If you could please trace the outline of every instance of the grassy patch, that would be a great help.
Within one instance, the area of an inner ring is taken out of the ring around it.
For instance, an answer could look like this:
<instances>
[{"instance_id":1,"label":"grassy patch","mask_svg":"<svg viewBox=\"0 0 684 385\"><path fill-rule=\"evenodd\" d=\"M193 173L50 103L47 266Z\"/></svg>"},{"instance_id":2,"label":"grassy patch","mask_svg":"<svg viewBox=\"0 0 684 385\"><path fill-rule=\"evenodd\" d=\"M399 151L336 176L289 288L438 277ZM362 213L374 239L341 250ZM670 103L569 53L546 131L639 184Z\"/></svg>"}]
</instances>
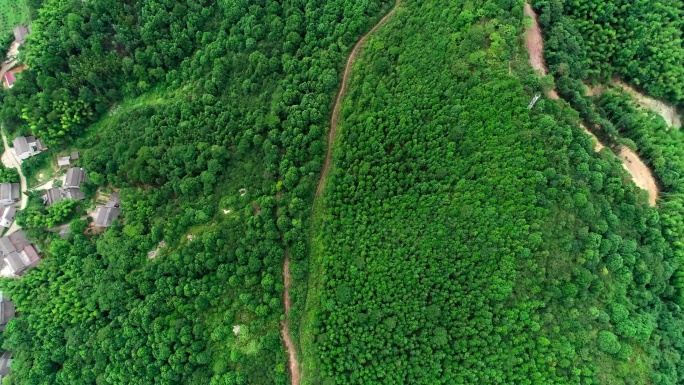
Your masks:
<instances>
[{"instance_id":1,"label":"grassy patch","mask_svg":"<svg viewBox=\"0 0 684 385\"><path fill-rule=\"evenodd\" d=\"M0 0L0 34L8 33L15 27L28 21L28 6L24 0Z\"/></svg>"}]
</instances>

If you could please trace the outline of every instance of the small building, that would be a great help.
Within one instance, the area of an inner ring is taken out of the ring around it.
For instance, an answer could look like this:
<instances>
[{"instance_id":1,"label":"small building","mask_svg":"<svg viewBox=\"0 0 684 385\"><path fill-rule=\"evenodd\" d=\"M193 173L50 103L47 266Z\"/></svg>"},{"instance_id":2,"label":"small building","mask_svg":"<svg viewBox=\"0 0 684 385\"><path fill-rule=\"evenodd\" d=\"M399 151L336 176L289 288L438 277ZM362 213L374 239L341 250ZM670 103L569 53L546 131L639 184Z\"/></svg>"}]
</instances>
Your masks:
<instances>
[{"instance_id":1,"label":"small building","mask_svg":"<svg viewBox=\"0 0 684 385\"><path fill-rule=\"evenodd\" d=\"M30 268L35 266L41 261L35 248L27 240L23 231L18 231L7 236L0 238L0 254L13 274L17 275L21 274Z\"/></svg>"},{"instance_id":2,"label":"small building","mask_svg":"<svg viewBox=\"0 0 684 385\"><path fill-rule=\"evenodd\" d=\"M4 88L12 88L14 83L16 82L16 77L13 72L9 71L7 72L6 72L2 79Z\"/></svg>"},{"instance_id":3,"label":"small building","mask_svg":"<svg viewBox=\"0 0 684 385\"><path fill-rule=\"evenodd\" d=\"M61 167L66 166L70 166L71 162L71 158L68 156L64 157L61 157L57 159L58 166Z\"/></svg>"},{"instance_id":4,"label":"small building","mask_svg":"<svg viewBox=\"0 0 684 385\"><path fill-rule=\"evenodd\" d=\"M98 207L97 214L95 220L95 226L100 227L107 227L111 226L112 222L117 218L121 210L119 200L119 192L115 192L110 195L107 203L103 206Z\"/></svg>"},{"instance_id":5,"label":"small building","mask_svg":"<svg viewBox=\"0 0 684 385\"><path fill-rule=\"evenodd\" d=\"M12 319L15 318L15 306L13 302L0 291L0 332L5 331L7 323Z\"/></svg>"},{"instance_id":6,"label":"small building","mask_svg":"<svg viewBox=\"0 0 684 385\"><path fill-rule=\"evenodd\" d=\"M30 34L31 30L29 26L22 26L15 27L14 32L15 41L19 44L23 44L25 42L26 36Z\"/></svg>"},{"instance_id":7,"label":"small building","mask_svg":"<svg viewBox=\"0 0 684 385\"><path fill-rule=\"evenodd\" d=\"M42 196L43 201L46 206L49 206L60 201L64 198L64 195L62 189L58 187L53 187L49 189L45 191L45 192Z\"/></svg>"},{"instance_id":8,"label":"small building","mask_svg":"<svg viewBox=\"0 0 684 385\"><path fill-rule=\"evenodd\" d=\"M26 137L20 136L13 140L14 153L16 157L20 162L43 151L47 149L40 139L36 139L35 137L31 136Z\"/></svg>"},{"instance_id":9,"label":"small building","mask_svg":"<svg viewBox=\"0 0 684 385\"><path fill-rule=\"evenodd\" d=\"M64 198L74 200L82 200L86 199L84 193L79 189L81 188L70 188L64 190Z\"/></svg>"},{"instance_id":10,"label":"small building","mask_svg":"<svg viewBox=\"0 0 684 385\"><path fill-rule=\"evenodd\" d=\"M73 167L68 170L66 175L62 186L66 189L71 188L79 188L81 184L85 181L85 173L83 168L79 168Z\"/></svg>"},{"instance_id":11,"label":"small building","mask_svg":"<svg viewBox=\"0 0 684 385\"><path fill-rule=\"evenodd\" d=\"M11 360L12 355L11 352L4 352L0 357L0 382L1 384L4 378L4 377L8 375L9 374L12 358Z\"/></svg>"},{"instance_id":12,"label":"small building","mask_svg":"<svg viewBox=\"0 0 684 385\"><path fill-rule=\"evenodd\" d=\"M79 158L79 153L77 152L72 152L70 156L71 160L78 160Z\"/></svg>"},{"instance_id":13,"label":"small building","mask_svg":"<svg viewBox=\"0 0 684 385\"><path fill-rule=\"evenodd\" d=\"M0 226L2 227L9 228L11 225L14 219L17 210L15 206L11 205L12 206L7 206L1 209L0 210Z\"/></svg>"},{"instance_id":14,"label":"small building","mask_svg":"<svg viewBox=\"0 0 684 385\"><path fill-rule=\"evenodd\" d=\"M19 183L0 183L0 206L4 206L11 205L20 200L21 196L21 191Z\"/></svg>"},{"instance_id":15,"label":"small building","mask_svg":"<svg viewBox=\"0 0 684 385\"><path fill-rule=\"evenodd\" d=\"M100 227L107 227L111 226L112 222L117 218L119 213L121 209L118 207L110 207L103 206L99 207L95 222L95 226Z\"/></svg>"}]
</instances>

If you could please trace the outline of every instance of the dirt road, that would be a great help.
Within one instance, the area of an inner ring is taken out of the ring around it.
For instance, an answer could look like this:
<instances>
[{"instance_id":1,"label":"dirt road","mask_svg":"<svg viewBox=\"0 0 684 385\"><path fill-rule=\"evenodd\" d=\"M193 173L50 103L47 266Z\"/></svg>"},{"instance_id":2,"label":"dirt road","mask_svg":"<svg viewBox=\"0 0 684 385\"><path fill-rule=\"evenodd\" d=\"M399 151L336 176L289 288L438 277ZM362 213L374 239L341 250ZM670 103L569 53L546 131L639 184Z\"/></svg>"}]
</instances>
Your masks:
<instances>
[{"instance_id":1,"label":"dirt road","mask_svg":"<svg viewBox=\"0 0 684 385\"><path fill-rule=\"evenodd\" d=\"M369 36L389 20L401 3L401 0L396 0L395 4L389 12L380 20L375 25L372 29L360 38L351 51L346 62L343 74L341 85L336 97L330 122L330 129L328 134L327 153L325 161L316 190L315 199L319 196L325 184L331 168L333 144L336 134L336 129L339 118L341 103L345 94L352 67L361 48ZM290 289L292 284L290 268L290 253L289 246L286 246L282 273L284 282L283 300L284 304L285 320L281 321L281 334L285 344L288 355L288 363L291 380L291 385L298 385L301 383L302 375L297 357L296 347L292 340L288 318L291 307ZM279 190L276 194L277 203L280 201L281 194ZM279 217L279 205L276 205L276 217Z\"/></svg>"},{"instance_id":2,"label":"dirt road","mask_svg":"<svg viewBox=\"0 0 684 385\"><path fill-rule=\"evenodd\" d=\"M636 185L649 193L649 203L654 207L658 196L658 191L656 182L650 170L640 159L636 153L627 147L623 147L619 155L623 161L623 165L631 175ZM535 70L540 71L543 75L547 75L547 69L545 65L543 54L543 40L537 16L529 3L526 3L524 10L526 15L530 16L533 20L533 26L528 29L526 36L526 48L530 57L530 64ZM584 131L596 140L594 150L598 152L605 146L582 124ZM547 94L550 99L559 99L557 92L554 89ZM661 110L655 110L667 119ZM640 100L637 96L638 101L645 103L645 100Z\"/></svg>"},{"instance_id":3,"label":"dirt road","mask_svg":"<svg viewBox=\"0 0 684 385\"><path fill-rule=\"evenodd\" d=\"M525 14L533 19L533 24L527 32L526 36L525 45L530 57L530 63L534 70L539 71L544 75L548 73L543 54L544 45L541 31L536 14L529 3L526 3L524 10ZM550 90L546 95L551 99L559 99L558 93L554 90Z\"/></svg>"},{"instance_id":4,"label":"dirt road","mask_svg":"<svg viewBox=\"0 0 684 385\"><path fill-rule=\"evenodd\" d=\"M639 105L660 115L670 127L674 127L678 129L682 127L682 120L678 113L676 108L660 100L652 98L641 93L629 85L617 79L613 79L610 83L616 86L622 88L622 90L630 94Z\"/></svg>"},{"instance_id":5,"label":"dirt road","mask_svg":"<svg viewBox=\"0 0 684 385\"><path fill-rule=\"evenodd\" d=\"M342 100L344 96L353 64L361 47L362 47L368 37L378 29L393 16L395 12L401 3L401 0L396 0L393 7L368 33L362 36L353 48L347 60L343 74L341 86L337 94L330 123L330 129L328 134L327 149L327 153L325 161L317 187L316 196L320 195L327 179L331 167L332 157L332 149L334 140L336 136L336 128L339 120L339 116Z\"/></svg>"},{"instance_id":6,"label":"dirt road","mask_svg":"<svg viewBox=\"0 0 684 385\"><path fill-rule=\"evenodd\" d=\"M636 185L642 189L647 191L649 196L649 202L651 206L655 206L659 192L654 178L651 171L646 164L643 163L636 153L627 147L623 147L620 152L619 156L623 161L623 167L631 174Z\"/></svg>"}]
</instances>

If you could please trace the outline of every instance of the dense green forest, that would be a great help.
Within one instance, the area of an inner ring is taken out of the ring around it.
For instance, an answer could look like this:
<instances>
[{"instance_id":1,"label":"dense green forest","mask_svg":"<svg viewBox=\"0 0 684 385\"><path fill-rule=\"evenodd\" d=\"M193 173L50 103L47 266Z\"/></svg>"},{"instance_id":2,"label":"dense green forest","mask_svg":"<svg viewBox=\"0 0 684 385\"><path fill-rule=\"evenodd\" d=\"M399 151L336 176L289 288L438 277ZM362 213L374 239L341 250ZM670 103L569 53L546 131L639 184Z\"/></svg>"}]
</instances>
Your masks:
<instances>
[{"instance_id":1,"label":"dense green forest","mask_svg":"<svg viewBox=\"0 0 684 385\"><path fill-rule=\"evenodd\" d=\"M345 102L333 171L321 205L317 208L312 260L319 266L307 310L313 322L305 325L312 344L305 353L311 384L473 384L678 384L684 382L684 368L681 363L683 312L672 300L678 295L669 281L678 263L675 234L666 234L670 219L647 205L646 194L634 186L615 156L607 149L596 155L579 125L579 115L563 103L542 99L531 112L525 106L543 84L530 70L519 39L523 31L522 2L469 2L407 1L388 25L369 41Z\"/></svg>"},{"instance_id":2,"label":"dense green forest","mask_svg":"<svg viewBox=\"0 0 684 385\"><path fill-rule=\"evenodd\" d=\"M656 97L666 99L676 104L684 100L684 3L678 0L650 1L595 0L581 1L547 0L532 0L532 5L541 12L539 20L545 34L547 63L553 73L580 79L590 77L596 80L606 81L614 74L619 75Z\"/></svg>"},{"instance_id":3,"label":"dense green forest","mask_svg":"<svg viewBox=\"0 0 684 385\"><path fill-rule=\"evenodd\" d=\"M672 197L653 209L608 149L596 154L578 124L580 119L601 125L610 140L628 136L652 161L659 177L676 196L680 187L679 131L663 131L659 121L635 109L619 94L606 93L599 101L585 98L582 80L615 72L653 86L653 94L680 101L682 83L647 78L657 72L678 80L666 57L643 75L621 61L617 48L596 54L570 6L556 13L567 28L550 37L549 62L561 93L571 103L541 99L532 111L525 106L545 85L529 67L521 41L525 28L521 1L404 0L392 19L371 37L355 65L342 110L332 172L312 214L311 207L324 156L328 121L344 62L352 46L393 4L380 0L127 1L32 0L33 30L20 57L28 66L13 88L0 93L0 120L13 133L41 135L53 150L78 148L90 181L84 188L89 198L100 188L120 188L123 211L113 226L100 233L80 218L87 204L65 203L46 209L36 195L16 218L42 249L43 262L20 280L0 280L0 288L15 301L19 315L2 334L2 348L14 352L9 384L190 384L201 385L288 384L287 358L278 328L284 318L282 266L286 248L292 260L292 333L300 348L305 384L678 384L684 381L682 328L683 250L677 239L684 220L684 206ZM63 240L43 228L70 220L70 235ZM25 163L25 172L36 174L51 158L43 155ZM663 32L661 45L677 42L674 32ZM16 180L15 173L2 169L4 180ZM542 11L543 23L560 23ZM536 1L536 8L563 6Z\"/></svg>"},{"instance_id":4,"label":"dense green forest","mask_svg":"<svg viewBox=\"0 0 684 385\"><path fill-rule=\"evenodd\" d=\"M105 233L93 233L85 220L73 220L69 238L62 240L40 228L80 215L78 207L43 208L36 197L18 217L42 248L44 261L20 280L2 281L2 289L12 298L21 314L3 334L3 348L14 352L10 384L287 384L286 356L278 330L283 311L281 271L285 246L289 245L295 289L291 294L296 311L303 306L307 236L312 194L321 166L327 120L345 58L358 37L369 29L389 5L374 1L249 1L213 2L48 0L35 3L36 17L21 58L29 67L11 90L3 91L0 116L10 132L40 135L54 150L64 147L81 149L81 161L93 185L121 188L122 215ZM28 168L32 173L52 158L39 156ZM159 251L151 261L147 252Z\"/></svg>"}]
</instances>

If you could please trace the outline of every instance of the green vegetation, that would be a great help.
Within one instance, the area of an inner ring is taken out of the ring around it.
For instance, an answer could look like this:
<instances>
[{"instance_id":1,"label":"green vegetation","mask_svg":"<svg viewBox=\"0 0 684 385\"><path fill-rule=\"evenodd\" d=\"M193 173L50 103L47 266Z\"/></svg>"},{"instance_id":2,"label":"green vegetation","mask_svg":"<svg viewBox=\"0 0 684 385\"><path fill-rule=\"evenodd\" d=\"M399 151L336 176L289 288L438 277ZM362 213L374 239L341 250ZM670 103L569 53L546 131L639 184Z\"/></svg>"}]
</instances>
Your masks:
<instances>
[{"instance_id":1,"label":"green vegetation","mask_svg":"<svg viewBox=\"0 0 684 385\"><path fill-rule=\"evenodd\" d=\"M559 49L553 72L560 91L578 111L559 101L541 99L532 111L526 108L531 96L549 86L550 79L539 79L529 67L520 43L524 20L521 2L497 1L406 0L390 22L369 39L355 70L343 105L331 176L312 216L310 209L325 150L325 135L340 72L351 47L392 5L376 1L123 1L37 0L33 35L24 55L29 66L13 89L1 92L0 119L14 133L29 132L46 140L53 150L22 165L31 179L60 151L77 148L93 185L120 189L123 212L111 227L102 232L80 218L83 208L67 202L46 209L35 195L17 218L43 250L44 261L20 280L0 280L0 288L15 301L19 315L3 334L2 348L14 352L10 384L180 384L201 385L288 384L286 356L279 333L283 313L282 266L286 248L290 251L294 301L290 324L295 340L300 340L307 384L678 384L684 382L682 355L682 251L678 241L684 210L652 209L609 150L595 155L578 119L605 125L605 134L617 142L624 131L649 154L675 190L679 173L678 152L657 152L670 137L642 130L639 115L623 100L605 98L598 106L584 96L583 78L604 75L603 64L591 62L586 49L571 57ZM580 47L571 18L557 37L557 46ZM63 240L41 228L71 220L71 234ZM615 115L627 111L635 116L621 125ZM661 91L674 99L676 90Z\"/></svg>"},{"instance_id":2,"label":"green vegetation","mask_svg":"<svg viewBox=\"0 0 684 385\"><path fill-rule=\"evenodd\" d=\"M678 261L671 237L662 234L668 227L608 150L595 155L573 109L542 99L531 112L524 107L543 84L523 62L527 55L519 50L522 19L522 3L471 1L458 5L448 0L407 1L388 25L369 41L343 107L343 120L332 174L316 219L312 261L321 275L318 295L307 304L312 323L303 325L314 346L306 346L307 369L321 375L313 384L453 384L488 383L515 384L679 384L684 378L684 369L680 359L684 314L671 300L675 294L669 280Z\"/></svg>"},{"instance_id":3,"label":"green vegetation","mask_svg":"<svg viewBox=\"0 0 684 385\"><path fill-rule=\"evenodd\" d=\"M632 1L600 0L572 1L556 0L533 0L532 5L541 12L539 19L546 37L546 56L549 67L553 73L583 79L588 76L601 81L607 80L616 73L656 97L666 99L676 104L684 100L684 28L684 4L680 1L667 0L654 2L645 0Z\"/></svg>"},{"instance_id":4,"label":"green vegetation","mask_svg":"<svg viewBox=\"0 0 684 385\"><path fill-rule=\"evenodd\" d=\"M17 26L27 22L29 14L28 6L24 0L0 0L0 35L5 36L6 33L10 33ZM8 48L3 46L2 49Z\"/></svg>"},{"instance_id":5,"label":"green vegetation","mask_svg":"<svg viewBox=\"0 0 684 385\"><path fill-rule=\"evenodd\" d=\"M339 84L339 72L355 40L383 13L379 1L275 1L199 2L46 0L41 5L25 55L29 67L11 90L3 91L0 118L13 133L29 132L44 139L56 154L66 147L80 149L81 163L98 185L120 188L123 211L116 222L102 234L80 219L71 223L72 236L62 241L55 235L29 231L30 238L41 241L44 261L19 281L0 281L2 290L14 299L21 316L11 323L4 335L3 348L13 351L11 384L287 384L286 357L279 335L283 292L282 267L285 245L289 246L295 283L306 283L307 240L312 192L319 175L330 105ZM34 199L20 217L36 226L60 222L66 209L50 212ZM291 294L296 308L303 309L304 285L298 285ZM46 166L39 157L25 169L34 175ZM157 250L154 260L148 259L148 252Z\"/></svg>"},{"instance_id":6,"label":"green vegetation","mask_svg":"<svg viewBox=\"0 0 684 385\"><path fill-rule=\"evenodd\" d=\"M672 297L680 306L684 304L684 271L681 267L684 263L684 248L679 241L684 231L684 149L682 145L684 141L684 133L680 130L670 129L661 117L650 111L644 111L635 107L631 100L630 96L617 91L606 91L600 97L597 102L599 110L605 119L614 122L616 129L622 137L626 137L634 143L638 149L641 157L649 163L662 186L665 199L661 200L660 214L663 219L664 234L676 252L677 264L678 268L673 278L673 284L678 294Z\"/></svg>"}]
</instances>

